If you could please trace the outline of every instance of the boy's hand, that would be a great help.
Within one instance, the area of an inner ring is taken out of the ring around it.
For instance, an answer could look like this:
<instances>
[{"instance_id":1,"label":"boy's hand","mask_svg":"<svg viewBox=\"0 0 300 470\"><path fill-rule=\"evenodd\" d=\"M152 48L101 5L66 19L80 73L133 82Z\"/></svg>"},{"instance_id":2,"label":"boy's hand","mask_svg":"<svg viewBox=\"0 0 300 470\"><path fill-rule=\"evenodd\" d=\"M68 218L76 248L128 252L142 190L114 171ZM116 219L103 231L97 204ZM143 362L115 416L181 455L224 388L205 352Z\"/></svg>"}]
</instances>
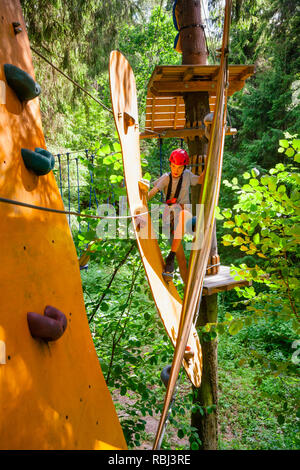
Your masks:
<instances>
[{"instance_id":1,"label":"boy's hand","mask_svg":"<svg viewBox=\"0 0 300 470\"><path fill-rule=\"evenodd\" d=\"M150 184L148 180L144 179L140 179L138 182L139 188L142 192L148 192L150 188Z\"/></svg>"}]
</instances>

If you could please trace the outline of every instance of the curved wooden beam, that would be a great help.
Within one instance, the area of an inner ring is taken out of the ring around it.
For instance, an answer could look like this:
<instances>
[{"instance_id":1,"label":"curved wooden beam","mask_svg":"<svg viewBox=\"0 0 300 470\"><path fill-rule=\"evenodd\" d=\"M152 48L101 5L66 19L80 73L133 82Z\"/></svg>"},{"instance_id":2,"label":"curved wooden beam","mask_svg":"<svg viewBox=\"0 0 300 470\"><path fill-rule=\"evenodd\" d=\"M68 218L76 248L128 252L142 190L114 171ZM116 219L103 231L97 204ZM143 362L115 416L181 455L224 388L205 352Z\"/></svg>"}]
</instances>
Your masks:
<instances>
[{"instance_id":1,"label":"curved wooden beam","mask_svg":"<svg viewBox=\"0 0 300 470\"><path fill-rule=\"evenodd\" d=\"M122 149L124 172L126 184L128 201L133 221L135 216L148 210L146 198L140 190L138 182L142 177L142 173L140 157L139 137L138 114L135 79L130 65L125 57L118 51L113 51L110 56L109 70L110 74L110 84L112 105L117 129ZM182 301L173 283L166 283L162 275L164 268L164 263L149 212L146 218L146 223L137 225L133 223L136 239L151 291L159 314L173 345L176 345L182 305ZM189 378L196 387L200 387L202 370L202 356L200 343L195 327L190 332L188 340L195 353L193 358L188 361L182 358L183 364ZM129 120L133 125L128 125ZM125 116L131 116L130 120Z\"/></svg>"}]
</instances>

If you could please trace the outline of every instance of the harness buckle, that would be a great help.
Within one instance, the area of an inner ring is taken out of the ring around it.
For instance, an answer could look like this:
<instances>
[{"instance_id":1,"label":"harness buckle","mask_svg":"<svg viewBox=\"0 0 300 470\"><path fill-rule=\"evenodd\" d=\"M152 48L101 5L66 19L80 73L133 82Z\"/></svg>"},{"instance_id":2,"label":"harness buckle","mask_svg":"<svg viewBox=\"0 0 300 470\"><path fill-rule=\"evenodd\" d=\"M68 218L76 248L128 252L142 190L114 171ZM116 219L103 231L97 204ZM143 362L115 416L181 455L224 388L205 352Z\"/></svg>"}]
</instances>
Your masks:
<instances>
[{"instance_id":1,"label":"harness buckle","mask_svg":"<svg viewBox=\"0 0 300 470\"><path fill-rule=\"evenodd\" d=\"M177 200L177 198L173 197L173 198L166 200L166 204L169 206L174 205L172 204L176 204Z\"/></svg>"}]
</instances>

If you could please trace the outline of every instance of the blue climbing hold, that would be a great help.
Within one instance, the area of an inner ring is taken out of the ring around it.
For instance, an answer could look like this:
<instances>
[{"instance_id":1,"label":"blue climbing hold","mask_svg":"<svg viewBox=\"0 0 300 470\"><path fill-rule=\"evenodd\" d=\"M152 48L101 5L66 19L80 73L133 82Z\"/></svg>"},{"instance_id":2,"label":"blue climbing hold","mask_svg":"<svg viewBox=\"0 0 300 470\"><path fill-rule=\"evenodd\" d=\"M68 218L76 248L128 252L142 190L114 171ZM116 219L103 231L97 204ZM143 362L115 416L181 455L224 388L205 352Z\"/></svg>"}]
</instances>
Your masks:
<instances>
[{"instance_id":1,"label":"blue climbing hold","mask_svg":"<svg viewBox=\"0 0 300 470\"><path fill-rule=\"evenodd\" d=\"M27 149L21 149L22 158L27 169L32 170L35 174L39 176L48 174L53 169L55 164L55 160L52 154L46 150L41 148L35 148L35 151Z\"/></svg>"},{"instance_id":2,"label":"blue climbing hold","mask_svg":"<svg viewBox=\"0 0 300 470\"><path fill-rule=\"evenodd\" d=\"M166 365L161 372L161 374L160 376L162 381L166 388L167 388L170 376L171 367L173 367L170 365Z\"/></svg>"},{"instance_id":3,"label":"blue climbing hold","mask_svg":"<svg viewBox=\"0 0 300 470\"><path fill-rule=\"evenodd\" d=\"M33 99L37 97L41 92L41 88L39 84L35 82L31 76L26 72L19 68L11 64L4 64L4 70L6 79L8 84L14 91L21 102L28 101Z\"/></svg>"}]
</instances>

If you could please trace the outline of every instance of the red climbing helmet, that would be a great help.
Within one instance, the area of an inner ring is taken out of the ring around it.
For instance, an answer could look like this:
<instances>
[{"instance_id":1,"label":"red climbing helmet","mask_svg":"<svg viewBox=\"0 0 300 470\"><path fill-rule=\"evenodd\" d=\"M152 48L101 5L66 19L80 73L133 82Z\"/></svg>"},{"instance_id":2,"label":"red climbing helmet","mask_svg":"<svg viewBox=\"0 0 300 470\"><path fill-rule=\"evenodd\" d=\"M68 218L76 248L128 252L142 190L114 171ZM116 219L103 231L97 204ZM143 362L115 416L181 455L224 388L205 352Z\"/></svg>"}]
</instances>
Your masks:
<instances>
[{"instance_id":1,"label":"red climbing helmet","mask_svg":"<svg viewBox=\"0 0 300 470\"><path fill-rule=\"evenodd\" d=\"M169 160L170 162L180 166L183 165L188 165L189 161L189 157L187 152L183 149L179 148L171 152Z\"/></svg>"}]
</instances>

